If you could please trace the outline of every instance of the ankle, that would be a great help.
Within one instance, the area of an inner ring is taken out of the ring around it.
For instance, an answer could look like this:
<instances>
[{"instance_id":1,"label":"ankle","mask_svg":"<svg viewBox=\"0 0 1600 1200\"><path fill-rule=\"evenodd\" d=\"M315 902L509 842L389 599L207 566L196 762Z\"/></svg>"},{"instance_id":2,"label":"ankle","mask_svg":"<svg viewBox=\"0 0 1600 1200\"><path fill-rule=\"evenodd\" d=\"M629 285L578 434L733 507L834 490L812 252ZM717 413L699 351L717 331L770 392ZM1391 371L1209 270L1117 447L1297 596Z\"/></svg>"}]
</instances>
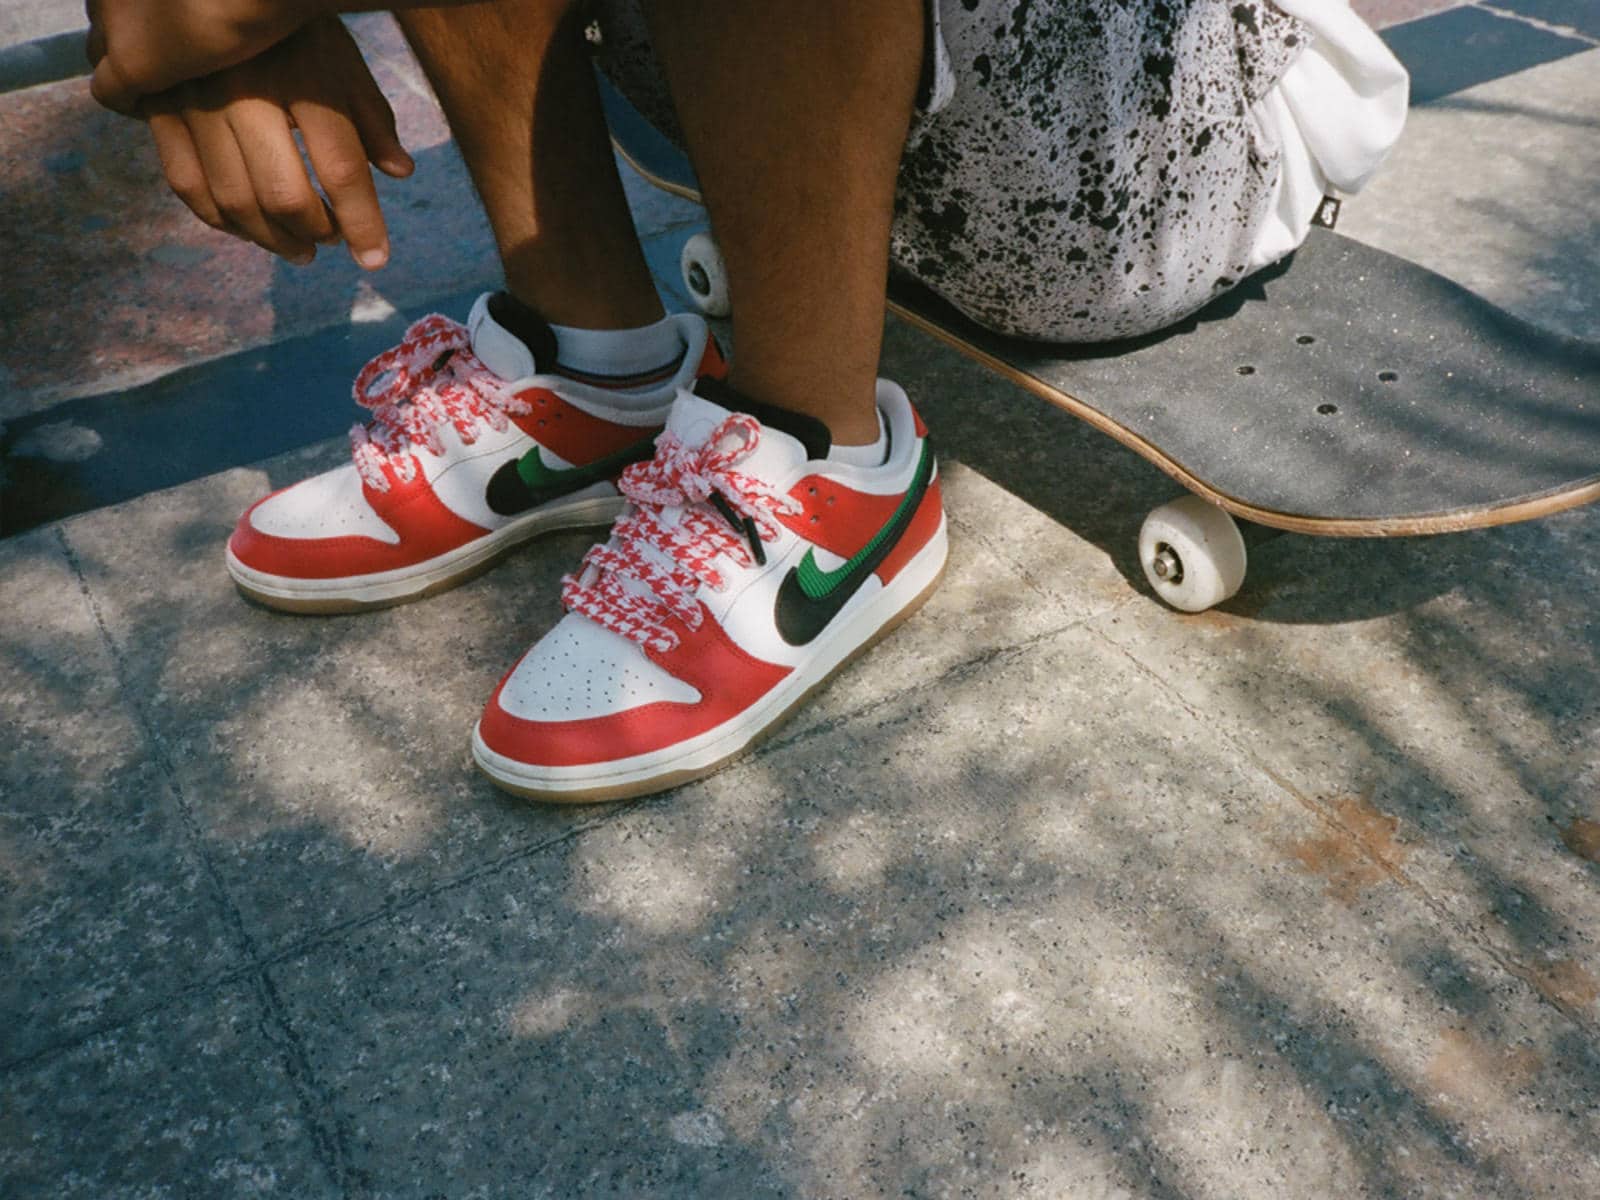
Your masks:
<instances>
[{"instance_id":1,"label":"ankle","mask_svg":"<svg viewBox=\"0 0 1600 1200\"><path fill-rule=\"evenodd\" d=\"M884 428L880 415L875 406L863 414L853 412L835 419L824 418L833 436L833 443L836 448L870 448L883 440Z\"/></svg>"},{"instance_id":2,"label":"ankle","mask_svg":"<svg viewBox=\"0 0 1600 1200\"><path fill-rule=\"evenodd\" d=\"M819 374L813 367L805 366L779 371L763 371L743 365L736 348L729 384L743 394L773 405L814 418L826 426L834 447L866 447L876 443L882 430L876 400L876 378L868 374L862 383L859 374L853 372L848 380Z\"/></svg>"},{"instance_id":3,"label":"ankle","mask_svg":"<svg viewBox=\"0 0 1600 1200\"><path fill-rule=\"evenodd\" d=\"M554 326L592 331L625 332L661 322L667 312L651 283L645 291L635 287L599 285L595 280L568 286L551 276L529 279L507 269L505 290L521 302L539 313Z\"/></svg>"}]
</instances>

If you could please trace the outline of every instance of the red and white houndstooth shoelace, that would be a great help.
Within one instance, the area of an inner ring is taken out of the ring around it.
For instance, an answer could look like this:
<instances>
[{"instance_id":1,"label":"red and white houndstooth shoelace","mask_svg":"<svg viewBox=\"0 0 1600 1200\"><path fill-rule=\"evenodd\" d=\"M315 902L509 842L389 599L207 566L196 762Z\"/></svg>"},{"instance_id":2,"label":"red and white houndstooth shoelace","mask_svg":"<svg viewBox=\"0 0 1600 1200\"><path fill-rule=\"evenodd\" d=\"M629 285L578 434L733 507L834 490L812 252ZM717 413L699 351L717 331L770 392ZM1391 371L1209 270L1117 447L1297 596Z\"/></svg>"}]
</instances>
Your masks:
<instances>
[{"instance_id":1,"label":"red and white houndstooth shoelace","mask_svg":"<svg viewBox=\"0 0 1600 1200\"><path fill-rule=\"evenodd\" d=\"M699 584L722 590L726 579L715 563L721 555L746 568L763 554L758 545L780 536L774 513L799 511L799 504L789 496L776 494L758 479L733 469L760 443L761 427L755 417L734 413L721 422L703 444L690 448L671 432L660 435L654 459L627 467L619 481L619 490L634 504L614 526L610 540L589 550L578 573L564 577L562 597L564 606L649 649L666 652L678 645L679 636L666 622L671 615L693 630L700 628L704 611L695 596Z\"/></svg>"},{"instance_id":2,"label":"red and white houndstooth shoelace","mask_svg":"<svg viewBox=\"0 0 1600 1200\"><path fill-rule=\"evenodd\" d=\"M464 444L474 442L485 423L497 432L506 429L509 415L531 412L531 404L511 391L473 354L467 327L445 316L434 313L410 325L399 344L371 359L357 376L353 388L355 401L374 413L368 425L356 424L350 432L353 462L365 483L383 493L391 485L383 467L388 464L401 482L409 482L415 475L414 446L438 455L445 450L438 431L447 422L454 426Z\"/></svg>"}]
</instances>

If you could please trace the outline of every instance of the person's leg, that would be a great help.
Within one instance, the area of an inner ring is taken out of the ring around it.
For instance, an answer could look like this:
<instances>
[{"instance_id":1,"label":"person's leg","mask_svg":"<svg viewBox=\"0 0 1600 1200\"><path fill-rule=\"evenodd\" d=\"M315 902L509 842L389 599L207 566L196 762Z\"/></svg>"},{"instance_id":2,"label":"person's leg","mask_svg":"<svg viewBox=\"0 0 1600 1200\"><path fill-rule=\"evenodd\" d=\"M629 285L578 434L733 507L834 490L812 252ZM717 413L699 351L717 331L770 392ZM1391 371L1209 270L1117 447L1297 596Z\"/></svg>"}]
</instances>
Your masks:
<instances>
[{"instance_id":1,"label":"person's leg","mask_svg":"<svg viewBox=\"0 0 1600 1200\"><path fill-rule=\"evenodd\" d=\"M524 540L550 530L611 522L623 505L614 482L627 464L648 457L677 395L702 375L723 373L724 362L701 317L664 314L633 228L607 137L586 49L568 0L500 0L491 4L408 13L402 20L444 107L495 231L510 292L481 297L463 326L438 315L423 319L358 375L356 392L374 411L372 420L352 430L352 462L269 496L243 514L229 543L228 567L240 589L264 604L296 611L325 612L376 607L435 594L469 577Z\"/></svg>"},{"instance_id":2,"label":"person's leg","mask_svg":"<svg viewBox=\"0 0 1600 1200\"><path fill-rule=\"evenodd\" d=\"M890 228L897 168L909 127L922 61L925 0L822 0L807 4L749 4L728 0L650 0L651 30L726 263L733 306L735 354L732 382L759 400L819 417L842 445L870 442L879 436L873 396L882 336Z\"/></svg>"},{"instance_id":3,"label":"person's leg","mask_svg":"<svg viewBox=\"0 0 1600 1200\"><path fill-rule=\"evenodd\" d=\"M509 292L556 324L588 329L620 329L646 325L664 314L635 233L616 168L576 7L570 0L496 0L492 3L397 11L396 16L437 95L484 206L499 247Z\"/></svg>"},{"instance_id":4,"label":"person's leg","mask_svg":"<svg viewBox=\"0 0 1600 1200\"><path fill-rule=\"evenodd\" d=\"M736 344L732 386L703 381L676 401L652 462L624 476L619 486L632 505L562 588L568 615L529 650L491 695L472 740L475 760L501 787L539 799L572 802L641 795L704 775L749 747L859 653L915 611L937 586L949 549L936 461L924 426L903 391L878 375L895 176L913 105L922 49L922 0L772 6L721 0L654 0L652 34L728 265Z\"/></svg>"}]
</instances>

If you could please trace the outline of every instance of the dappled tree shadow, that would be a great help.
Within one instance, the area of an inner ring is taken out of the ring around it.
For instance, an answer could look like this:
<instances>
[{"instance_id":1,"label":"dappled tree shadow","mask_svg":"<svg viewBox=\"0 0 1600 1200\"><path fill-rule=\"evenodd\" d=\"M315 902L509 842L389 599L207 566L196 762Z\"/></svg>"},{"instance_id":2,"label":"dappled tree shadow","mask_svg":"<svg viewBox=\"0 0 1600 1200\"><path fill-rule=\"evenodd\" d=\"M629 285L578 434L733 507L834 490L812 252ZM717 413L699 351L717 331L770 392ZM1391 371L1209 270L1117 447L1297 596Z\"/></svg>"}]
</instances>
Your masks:
<instances>
[{"instance_id":1,"label":"dappled tree shadow","mask_svg":"<svg viewBox=\"0 0 1600 1200\"><path fill-rule=\"evenodd\" d=\"M1145 595L1130 553L1138 518L1173 487L1141 458L893 324L888 372L907 383L941 440L954 533L950 578L921 615L838 680L761 751L711 779L646 802L570 810L514 802L471 772L465 737L497 675L557 617L558 581L588 543L581 533L544 540L449 596L360 618L297 619L243 603L223 575L218 551L244 503L344 458L330 442L5 543L4 714L20 734L3 764L5 917L13 954L0 1070L16 1116L0 1138L3 1173L25 1191L82 1194L182 1185L217 1158L275 1169L294 1193L616 1195L1408 1196L1430 1191L1514 1197L1595 1191L1599 872L1560 838L1576 819L1599 817L1600 627L1588 604L1600 574L1600 520L1592 510L1504 530L1395 544L1283 538L1260 550L1250 590L1222 611L1184 619Z\"/></svg>"}]
</instances>

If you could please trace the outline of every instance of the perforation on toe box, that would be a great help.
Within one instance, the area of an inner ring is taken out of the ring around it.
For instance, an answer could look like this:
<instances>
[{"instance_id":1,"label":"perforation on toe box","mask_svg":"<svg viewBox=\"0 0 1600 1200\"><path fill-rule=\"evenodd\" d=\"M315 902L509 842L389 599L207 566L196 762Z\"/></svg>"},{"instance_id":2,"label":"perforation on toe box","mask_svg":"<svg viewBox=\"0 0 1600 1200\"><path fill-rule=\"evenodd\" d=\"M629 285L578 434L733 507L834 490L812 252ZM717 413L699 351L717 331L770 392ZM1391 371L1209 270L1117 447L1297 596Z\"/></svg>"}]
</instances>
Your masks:
<instances>
[{"instance_id":1,"label":"perforation on toe box","mask_svg":"<svg viewBox=\"0 0 1600 1200\"><path fill-rule=\"evenodd\" d=\"M252 511L250 521L255 530L270 536L293 539L313 539L355 536L368 537L391 545L399 543L399 535L373 511L366 501L359 475L353 466L346 466L312 477L273 496Z\"/></svg>"},{"instance_id":2,"label":"perforation on toe box","mask_svg":"<svg viewBox=\"0 0 1600 1200\"><path fill-rule=\"evenodd\" d=\"M677 679L650 660L639 645L576 614L569 614L524 657L500 693L499 703L510 715L529 721L569 721L602 717L657 702L695 703L701 697L697 689Z\"/></svg>"}]
</instances>

